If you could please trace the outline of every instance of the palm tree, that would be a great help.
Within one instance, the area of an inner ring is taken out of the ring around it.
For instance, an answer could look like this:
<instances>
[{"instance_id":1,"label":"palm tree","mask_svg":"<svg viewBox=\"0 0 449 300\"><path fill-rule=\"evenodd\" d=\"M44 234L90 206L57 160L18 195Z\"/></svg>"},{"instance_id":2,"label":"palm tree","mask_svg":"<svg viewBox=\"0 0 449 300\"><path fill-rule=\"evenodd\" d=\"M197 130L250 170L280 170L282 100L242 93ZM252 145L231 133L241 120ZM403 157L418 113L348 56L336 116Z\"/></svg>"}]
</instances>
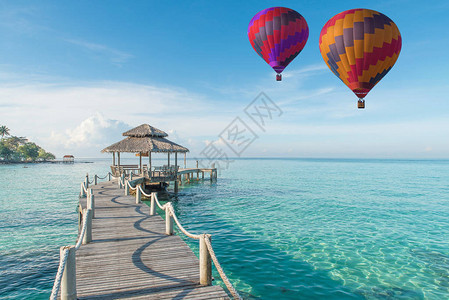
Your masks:
<instances>
[{"instance_id":1,"label":"palm tree","mask_svg":"<svg viewBox=\"0 0 449 300\"><path fill-rule=\"evenodd\" d=\"M3 125L1 126L0 127L0 134L2 137L3 139L5 135L8 136L10 135L9 130L11 130L4 125Z\"/></svg>"}]
</instances>

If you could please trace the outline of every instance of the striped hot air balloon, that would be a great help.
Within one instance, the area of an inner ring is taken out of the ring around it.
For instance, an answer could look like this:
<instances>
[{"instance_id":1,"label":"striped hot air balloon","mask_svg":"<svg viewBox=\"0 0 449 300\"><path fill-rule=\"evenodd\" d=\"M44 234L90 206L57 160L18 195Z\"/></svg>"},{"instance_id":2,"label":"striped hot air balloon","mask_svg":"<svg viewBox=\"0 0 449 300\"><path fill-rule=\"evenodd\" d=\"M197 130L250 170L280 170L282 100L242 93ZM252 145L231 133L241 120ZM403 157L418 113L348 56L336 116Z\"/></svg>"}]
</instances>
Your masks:
<instances>
[{"instance_id":1,"label":"striped hot air balloon","mask_svg":"<svg viewBox=\"0 0 449 300\"><path fill-rule=\"evenodd\" d=\"M281 81L281 73L287 66L303 49L308 39L309 31L306 20L297 12L291 9L283 7L272 7L263 10L256 14L251 20L248 27L248 36L251 44L254 49L277 73L276 80Z\"/></svg>"},{"instance_id":2,"label":"striped hot air balloon","mask_svg":"<svg viewBox=\"0 0 449 300\"><path fill-rule=\"evenodd\" d=\"M385 15L377 11L366 9L353 9L342 12L336 15L327 22L322 29L319 40L320 51L324 60L333 73L345 83L359 98L358 107L363 109L365 103L364 98L369 92L391 69L398 58L401 48L402 42L399 30L395 23Z\"/></svg>"}]
</instances>

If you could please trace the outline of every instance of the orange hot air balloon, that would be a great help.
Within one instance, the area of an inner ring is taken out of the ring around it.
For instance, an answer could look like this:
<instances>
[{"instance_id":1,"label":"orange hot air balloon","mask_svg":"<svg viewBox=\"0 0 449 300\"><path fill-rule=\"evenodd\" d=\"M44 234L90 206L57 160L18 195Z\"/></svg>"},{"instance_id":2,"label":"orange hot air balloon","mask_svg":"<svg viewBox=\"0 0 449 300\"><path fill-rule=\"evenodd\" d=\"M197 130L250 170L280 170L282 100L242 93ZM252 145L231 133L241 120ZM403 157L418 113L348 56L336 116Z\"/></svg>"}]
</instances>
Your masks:
<instances>
[{"instance_id":1,"label":"orange hot air balloon","mask_svg":"<svg viewBox=\"0 0 449 300\"><path fill-rule=\"evenodd\" d=\"M327 22L322 29L319 40L320 51L324 60L333 73L345 83L358 97L358 108L365 108L365 103L364 98L370 91L391 69L398 58L401 49L402 41L399 30L395 23L385 15L376 11L367 9L353 9L342 12L336 15Z\"/></svg>"}]
</instances>

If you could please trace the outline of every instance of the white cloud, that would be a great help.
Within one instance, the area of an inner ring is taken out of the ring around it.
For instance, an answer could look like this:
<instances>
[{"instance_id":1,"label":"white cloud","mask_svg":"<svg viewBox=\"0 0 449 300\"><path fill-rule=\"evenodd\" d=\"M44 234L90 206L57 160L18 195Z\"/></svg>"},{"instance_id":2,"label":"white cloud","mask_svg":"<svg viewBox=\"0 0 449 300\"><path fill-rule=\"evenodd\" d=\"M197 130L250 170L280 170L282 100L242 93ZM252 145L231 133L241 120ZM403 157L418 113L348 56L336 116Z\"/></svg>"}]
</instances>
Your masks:
<instances>
[{"instance_id":1,"label":"white cloud","mask_svg":"<svg viewBox=\"0 0 449 300\"><path fill-rule=\"evenodd\" d=\"M291 70L287 69L281 74L283 74L283 78L290 78L294 77L299 78L297 77L303 78L312 76L316 74L321 73L329 69L328 68L325 64L324 61L323 63L314 64L305 66L306 67Z\"/></svg>"},{"instance_id":2,"label":"white cloud","mask_svg":"<svg viewBox=\"0 0 449 300\"><path fill-rule=\"evenodd\" d=\"M130 54L101 44L89 42L81 40L71 39L65 39L65 41L71 44L76 45L92 53L101 55L98 57L108 57L111 61L111 62L115 64L120 65L126 62L134 56Z\"/></svg>"},{"instance_id":3,"label":"white cloud","mask_svg":"<svg viewBox=\"0 0 449 300\"><path fill-rule=\"evenodd\" d=\"M349 91L329 87L310 88L304 82L295 87L296 78L288 81L286 87L267 83L267 90L252 86L244 93L237 90L224 94L220 92L201 94L177 87L148 85L123 82L104 81L100 82L71 82L56 78L39 81L39 76L25 77L21 83L18 74L9 75L5 72L0 75L7 79L0 86L0 123L8 126L14 135L25 136L59 156L69 151L77 157L100 156L100 150L122 138L121 133L131 127L147 123L168 132L171 140L190 149L193 157L202 151L209 141L219 141L218 136L236 116L245 117L243 110L260 91L265 91L270 98L280 106L284 113L281 117L270 121L264 134L255 126L259 138L243 155L248 156L343 156L364 157L385 156L395 153L395 157L449 157L449 141L445 137L449 135L447 113L445 99L437 99L431 102L425 101L422 95L428 91L413 90L401 91L383 89L370 96L367 110L355 109L356 101ZM310 73L321 68L310 66ZM420 112L419 117L413 110Z\"/></svg>"},{"instance_id":4,"label":"white cloud","mask_svg":"<svg viewBox=\"0 0 449 300\"><path fill-rule=\"evenodd\" d=\"M82 150L93 149L97 150L100 148L105 147L114 142L116 142L121 133L131 128L130 126L122 121L107 119L100 113L96 113L96 114L86 119L73 129L67 129L64 134L59 133L52 131L50 139L54 144L62 144L66 149L70 149L74 148L78 150Z\"/></svg>"}]
</instances>

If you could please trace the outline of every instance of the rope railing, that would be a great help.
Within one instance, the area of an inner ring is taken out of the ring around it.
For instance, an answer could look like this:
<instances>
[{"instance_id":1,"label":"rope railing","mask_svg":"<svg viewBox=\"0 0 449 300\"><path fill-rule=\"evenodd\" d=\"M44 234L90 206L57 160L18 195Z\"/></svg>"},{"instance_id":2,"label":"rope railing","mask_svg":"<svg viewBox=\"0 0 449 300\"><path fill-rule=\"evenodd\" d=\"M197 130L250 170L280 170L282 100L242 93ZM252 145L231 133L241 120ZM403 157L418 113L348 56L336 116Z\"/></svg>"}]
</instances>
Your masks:
<instances>
[{"instance_id":1,"label":"rope railing","mask_svg":"<svg viewBox=\"0 0 449 300\"><path fill-rule=\"evenodd\" d=\"M174 220L181 232L185 234L187 236L193 239L199 240L201 237L201 235L197 235L190 233L182 226L177 217L174 211L174 209L171 203L167 203L169 208L170 213Z\"/></svg>"},{"instance_id":2,"label":"rope railing","mask_svg":"<svg viewBox=\"0 0 449 300\"><path fill-rule=\"evenodd\" d=\"M108 177L110 181L112 177L119 178L120 188L126 187L136 191L136 203L140 203L141 194L152 199L150 215L155 214L154 203L166 213L166 235L173 235L173 219L181 232L188 237L196 240L200 240L200 283L203 285L211 285L211 272L210 261L213 261L219 274L230 293L236 299L242 299L227 277L218 260L211 244L210 235L206 234L197 235L189 232L183 227L176 215L172 203L168 202L163 205L160 203L156 193L147 194L142 188L140 184L133 187L130 182L124 178L123 173L119 176L115 176L110 172L102 178L95 175L93 181L89 182L87 174L85 181L81 185L81 195L88 197L87 207L81 215L83 220L83 224L81 229L75 246L71 246L61 247L60 254L60 260L52 291L50 296L50 300L56 299L61 287L61 282L66 270L75 277L74 271L75 257L75 253L82 245L92 241L92 223L94 204L94 198L88 185L93 182L97 183L97 179L104 179ZM76 286L74 282L68 284L65 279L61 293L70 293L72 290L76 298ZM129 195L126 189L125 194Z\"/></svg>"},{"instance_id":3,"label":"rope railing","mask_svg":"<svg viewBox=\"0 0 449 300\"><path fill-rule=\"evenodd\" d=\"M130 181L127 181L127 183L130 189L133 190L137 190L137 186L135 187L133 187L130 183Z\"/></svg>"},{"instance_id":4,"label":"rope railing","mask_svg":"<svg viewBox=\"0 0 449 300\"><path fill-rule=\"evenodd\" d=\"M206 245L213 261L219 274L229 291L235 299L242 299L238 292L235 289L224 272L216 256L212 246L211 241L208 235L204 234L204 237Z\"/></svg>"},{"instance_id":5,"label":"rope railing","mask_svg":"<svg viewBox=\"0 0 449 300\"><path fill-rule=\"evenodd\" d=\"M58 299L57 298L57 297L60 287L60 285L62 277L66 264L69 252L69 250L68 249L64 249L63 255L61 255L60 261L58 269L55 280L50 297L50 300Z\"/></svg>"},{"instance_id":6,"label":"rope railing","mask_svg":"<svg viewBox=\"0 0 449 300\"><path fill-rule=\"evenodd\" d=\"M63 252L61 255L60 261L52 290L50 297L50 300L54 300L57 299L57 296L61 285L61 281L63 276L67 261L69 253L70 246L66 247L65 246ZM89 218L91 214L91 210L87 208L86 213L86 214L83 218L83 226L78 238L77 242L74 248L76 250L74 251L78 250L82 243L85 235L86 233L87 225Z\"/></svg>"},{"instance_id":7,"label":"rope railing","mask_svg":"<svg viewBox=\"0 0 449 300\"><path fill-rule=\"evenodd\" d=\"M75 250L78 250L80 247L82 243L84 236L86 232L87 224L87 222L91 214L91 209L87 209L89 210L86 210L86 216L83 216L83 226L78 238L77 242L75 245Z\"/></svg>"},{"instance_id":8,"label":"rope railing","mask_svg":"<svg viewBox=\"0 0 449 300\"><path fill-rule=\"evenodd\" d=\"M182 225L178 219L175 213L173 205L169 202L163 205L161 205L159 201L156 193L152 193L154 201L160 209L165 210L169 213L169 216L166 216L166 218L172 217L181 232L190 238L197 240L201 239L203 237L212 260L214 263L219 274L227 288L231 294L235 299L241 300L242 298L233 286L228 278L225 273L218 260L211 244L210 235L205 234L199 235L193 234L187 231ZM147 197L152 196L147 194L142 190L141 186L137 186L139 187L141 193ZM168 210L165 209L168 208Z\"/></svg>"}]
</instances>

